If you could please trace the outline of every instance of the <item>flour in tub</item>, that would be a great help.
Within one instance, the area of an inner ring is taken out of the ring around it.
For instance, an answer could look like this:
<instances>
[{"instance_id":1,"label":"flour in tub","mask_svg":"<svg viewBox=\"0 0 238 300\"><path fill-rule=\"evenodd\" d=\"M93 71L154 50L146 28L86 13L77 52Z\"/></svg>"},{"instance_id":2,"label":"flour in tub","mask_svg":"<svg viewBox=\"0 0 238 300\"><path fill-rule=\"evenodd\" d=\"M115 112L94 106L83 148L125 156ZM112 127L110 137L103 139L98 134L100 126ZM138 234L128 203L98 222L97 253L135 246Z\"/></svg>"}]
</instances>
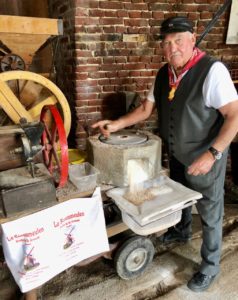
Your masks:
<instances>
[{"instance_id":1,"label":"flour in tub","mask_svg":"<svg viewBox=\"0 0 238 300\"><path fill-rule=\"evenodd\" d=\"M134 159L128 161L128 172L129 186L129 190L124 194L124 198L128 201L138 206L147 201L153 200L156 196L167 193L171 192L172 190L171 188L162 183L154 187L147 188L145 189L143 185L144 181L148 180L148 163L145 161L141 159Z\"/></svg>"}]
</instances>

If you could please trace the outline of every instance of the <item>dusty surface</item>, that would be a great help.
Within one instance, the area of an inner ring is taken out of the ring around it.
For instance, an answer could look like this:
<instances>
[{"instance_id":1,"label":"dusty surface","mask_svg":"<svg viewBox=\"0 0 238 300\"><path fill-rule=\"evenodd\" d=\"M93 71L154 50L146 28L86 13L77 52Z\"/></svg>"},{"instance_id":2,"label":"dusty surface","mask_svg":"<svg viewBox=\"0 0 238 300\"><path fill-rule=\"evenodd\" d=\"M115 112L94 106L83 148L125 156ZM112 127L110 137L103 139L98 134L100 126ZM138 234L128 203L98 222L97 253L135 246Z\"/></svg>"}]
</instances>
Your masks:
<instances>
[{"instance_id":1,"label":"dusty surface","mask_svg":"<svg viewBox=\"0 0 238 300\"><path fill-rule=\"evenodd\" d=\"M55 300L72 300L76 299L85 300L97 299L104 300L150 300L154 299L179 300L194 300L198 299L207 300L234 300L238 299L238 220L238 192L235 197L227 199L225 207L224 232L221 268L221 273L219 277L209 290L202 293L195 293L189 290L186 286L187 281L197 269L200 259L199 253L201 241L200 223L198 217L194 215L193 237L192 241L186 244L175 244L168 247L162 246L157 235L153 235L151 238L156 248L156 253L152 263L142 276L135 279L126 281L119 278L111 261L100 258L89 265L82 267L75 266L60 274L54 278L38 290L38 299ZM0 280L1 284L0 295L0 300L20 299L20 294L6 267L2 266L0 270Z\"/></svg>"}]
</instances>

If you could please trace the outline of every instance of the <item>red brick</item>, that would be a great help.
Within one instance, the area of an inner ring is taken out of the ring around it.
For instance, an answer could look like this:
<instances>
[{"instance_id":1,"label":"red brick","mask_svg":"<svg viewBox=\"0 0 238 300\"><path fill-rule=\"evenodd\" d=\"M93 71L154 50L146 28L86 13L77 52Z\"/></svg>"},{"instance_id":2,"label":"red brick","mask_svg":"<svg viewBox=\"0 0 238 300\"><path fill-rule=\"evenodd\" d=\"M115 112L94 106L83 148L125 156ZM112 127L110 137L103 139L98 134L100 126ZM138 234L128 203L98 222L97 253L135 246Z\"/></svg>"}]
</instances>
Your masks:
<instances>
[{"instance_id":1,"label":"red brick","mask_svg":"<svg viewBox=\"0 0 238 300\"><path fill-rule=\"evenodd\" d=\"M124 22L125 26L135 26L139 27L144 26L148 26L148 21L144 19L137 19L139 20L133 19L125 19Z\"/></svg>"},{"instance_id":2,"label":"red brick","mask_svg":"<svg viewBox=\"0 0 238 300\"><path fill-rule=\"evenodd\" d=\"M142 28L139 28L138 33L141 34L149 34L150 30L150 28L146 27Z\"/></svg>"},{"instance_id":3,"label":"red brick","mask_svg":"<svg viewBox=\"0 0 238 300\"><path fill-rule=\"evenodd\" d=\"M132 11L130 12L129 13L129 18L141 18L141 11Z\"/></svg>"},{"instance_id":4,"label":"red brick","mask_svg":"<svg viewBox=\"0 0 238 300\"><path fill-rule=\"evenodd\" d=\"M152 12L142 11L141 14L142 19L143 18L147 18L148 19L152 17Z\"/></svg>"},{"instance_id":5,"label":"red brick","mask_svg":"<svg viewBox=\"0 0 238 300\"><path fill-rule=\"evenodd\" d=\"M77 107L88 106L88 102L89 104L88 100L76 100L75 103Z\"/></svg>"},{"instance_id":6,"label":"red brick","mask_svg":"<svg viewBox=\"0 0 238 300\"><path fill-rule=\"evenodd\" d=\"M140 61L140 57L138 56L129 56L128 58L128 62L139 62Z\"/></svg>"},{"instance_id":7,"label":"red brick","mask_svg":"<svg viewBox=\"0 0 238 300\"><path fill-rule=\"evenodd\" d=\"M100 34L82 34L84 35L80 35L76 36L77 40L81 42L93 42L100 41L101 39Z\"/></svg>"},{"instance_id":8,"label":"red brick","mask_svg":"<svg viewBox=\"0 0 238 300\"><path fill-rule=\"evenodd\" d=\"M103 59L103 63L107 64L112 63L114 63L115 59L114 57L104 57Z\"/></svg>"},{"instance_id":9,"label":"red brick","mask_svg":"<svg viewBox=\"0 0 238 300\"><path fill-rule=\"evenodd\" d=\"M87 9L80 8L76 8L76 16L79 17L86 16L84 17L89 16L89 13Z\"/></svg>"},{"instance_id":10,"label":"red brick","mask_svg":"<svg viewBox=\"0 0 238 300\"><path fill-rule=\"evenodd\" d=\"M112 50L108 50L108 55L111 56L129 56L130 54L130 50L128 49L123 49L117 50L119 49L114 49Z\"/></svg>"},{"instance_id":11,"label":"red brick","mask_svg":"<svg viewBox=\"0 0 238 300\"><path fill-rule=\"evenodd\" d=\"M122 9L123 7L123 3L120 1L100 1L99 4L100 8L109 9Z\"/></svg>"},{"instance_id":12,"label":"red brick","mask_svg":"<svg viewBox=\"0 0 238 300\"><path fill-rule=\"evenodd\" d=\"M144 9L144 11L148 10L148 7L146 3L137 4L133 3L125 3L124 6L125 9L128 10L139 10L143 11Z\"/></svg>"},{"instance_id":13,"label":"red brick","mask_svg":"<svg viewBox=\"0 0 238 300\"><path fill-rule=\"evenodd\" d=\"M105 71L112 70L119 70L121 69L121 65L117 64L103 64L99 67L101 67L101 70Z\"/></svg>"},{"instance_id":14,"label":"red brick","mask_svg":"<svg viewBox=\"0 0 238 300\"><path fill-rule=\"evenodd\" d=\"M118 71L118 77L128 77L129 76L129 72L126 70L120 70L122 71Z\"/></svg>"},{"instance_id":15,"label":"red brick","mask_svg":"<svg viewBox=\"0 0 238 300\"><path fill-rule=\"evenodd\" d=\"M92 17L104 17L105 13L104 11L97 9L91 9L89 12L89 16Z\"/></svg>"},{"instance_id":16,"label":"red brick","mask_svg":"<svg viewBox=\"0 0 238 300\"><path fill-rule=\"evenodd\" d=\"M117 72L115 71L109 71L111 72L106 72L106 77L108 78L112 78L117 76Z\"/></svg>"},{"instance_id":17,"label":"red brick","mask_svg":"<svg viewBox=\"0 0 238 300\"><path fill-rule=\"evenodd\" d=\"M101 78L105 78L106 76L106 72L100 71L96 72L90 72L88 73L88 77L94 79Z\"/></svg>"},{"instance_id":18,"label":"red brick","mask_svg":"<svg viewBox=\"0 0 238 300\"><path fill-rule=\"evenodd\" d=\"M194 4L194 0L182 0L182 3L187 4Z\"/></svg>"},{"instance_id":19,"label":"red brick","mask_svg":"<svg viewBox=\"0 0 238 300\"><path fill-rule=\"evenodd\" d=\"M101 91L101 87L97 86L93 87L88 87L89 86L85 87L78 87L75 89L77 93L100 93Z\"/></svg>"},{"instance_id":20,"label":"red brick","mask_svg":"<svg viewBox=\"0 0 238 300\"><path fill-rule=\"evenodd\" d=\"M92 52L91 51L81 50L77 50L75 51L77 56L82 57L92 57Z\"/></svg>"},{"instance_id":21,"label":"red brick","mask_svg":"<svg viewBox=\"0 0 238 300\"><path fill-rule=\"evenodd\" d=\"M116 26L115 30L116 30L117 33L126 33L127 32L127 28L123 26Z\"/></svg>"},{"instance_id":22,"label":"red brick","mask_svg":"<svg viewBox=\"0 0 238 300\"><path fill-rule=\"evenodd\" d=\"M150 64L146 64L146 67L144 68L149 69L157 69L161 66L160 65L159 63L152 63Z\"/></svg>"},{"instance_id":23,"label":"red brick","mask_svg":"<svg viewBox=\"0 0 238 300\"><path fill-rule=\"evenodd\" d=\"M98 94L96 93L90 93L92 94L86 93L81 93L80 95L78 94L75 95L76 100L81 102L81 101L85 102L83 101L87 101L91 99L98 99Z\"/></svg>"},{"instance_id":24,"label":"red brick","mask_svg":"<svg viewBox=\"0 0 238 300\"><path fill-rule=\"evenodd\" d=\"M156 19L163 20L164 20L164 13L160 11L153 11L152 13L152 17Z\"/></svg>"},{"instance_id":25,"label":"red brick","mask_svg":"<svg viewBox=\"0 0 238 300\"><path fill-rule=\"evenodd\" d=\"M81 80L89 78L88 77L88 73L75 73L75 78L77 79L81 79Z\"/></svg>"},{"instance_id":26,"label":"red brick","mask_svg":"<svg viewBox=\"0 0 238 300\"><path fill-rule=\"evenodd\" d=\"M141 72L139 71L130 71L129 74L129 76L133 77L137 77L141 75Z\"/></svg>"},{"instance_id":27,"label":"red brick","mask_svg":"<svg viewBox=\"0 0 238 300\"><path fill-rule=\"evenodd\" d=\"M102 63L102 58L96 57L97 58L93 57L92 58L88 58L87 61L88 64L97 64L97 65Z\"/></svg>"},{"instance_id":28,"label":"red brick","mask_svg":"<svg viewBox=\"0 0 238 300\"><path fill-rule=\"evenodd\" d=\"M145 69L145 64L141 63L137 63L133 64L131 63L129 63L125 65L124 68L128 70L144 69Z\"/></svg>"},{"instance_id":29,"label":"red brick","mask_svg":"<svg viewBox=\"0 0 238 300\"><path fill-rule=\"evenodd\" d=\"M99 85L109 85L110 84L110 80L108 79L99 79L98 82Z\"/></svg>"},{"instance_id":30,"label":"red brick","mask_svg":"<svg viewBox=\"0 0 238 300\"><path fill-rule=\"evenodd\" d=\"M86 66L77 66L75 69L76 72L84 72L95 71L99 70L99 66L90 66L84 65Z\"/></svg>"},{"instance_id":31,"label":"red brick","mask_svg":"<svg viewBox=\"0 0 238 300\"><path fill-rule=\"evenodd\" d=\"M78 7L96 8L100 7L99 6L99 1L97 0L93 1L93 0L88 1L90 0L84 1L86 0L75 0L75 6Z\"/></svg>"},{"instance_id":32,"label":"red brick","mask_svg":"<svg viewBox=\"0 0 238 300\"><path fill-rule=\"evenodd\" d=\"M100 18L99 24L104 25L120 24L123 24L123 20L118 18L102 18L101 20Z\"/></svg>"},{"instance_id":33,"label":"red brick","mask_svg":"<svg viewBox=\"0 0 238 300\"><path fill-rule=\"evenodd\" d=\"M118 63L126 63L127 59L126 57L115 57L115 62Z\"/></svg>"},{"instance_id":34,"label":"red brick","mask_svg":"<svg viewBox=\"0 0 238 300\"><path fill-rule=\"evenodd\" d=\"M102 105L102 99L98 99L96 100L92 100L88 101L88 105L91 106L98 106Z\"/></svg>"},{"instance_id":35,"label":"red brick","mask_svg":"<svg viewBox=\"0 0 238 300\"><path fill-rule=\"evenodd\" d=\"M108 92L111 91L111 92L115 91L115 90L114 86L104 86L103 89L104 92Z\"/></svg>"},{"instance_id":36,"label":"red brick","mask_svg":"<svg viewBox=\"0 0 238 300\"><path fill-rule=\"evenodd\" d=\"M78 87L85 87L83 86L87 87L92 86L97 86L98 84L98 80L76 80L75 82L75 86Z\"/></svg>"},{"instance_id":37,"label":"red brick","mask_svg":"<svg viewBox=\"0 0 238 300\"><path fill-rule=\"evenodd\" d=\"M100 24L100 19L98 18L81 17L76 17L75 20L75 25L96 25Z\"/></svg>"},{"instance_id":38,"label":"red brick","mask_svg":"<svg viewBox=\"0 0 238 300\"><path fill-rule=\"evenodd\" d=\"M100 40L103 41L118 41L122 40L122 35L120 34L104 34L100 36Z\"/></svg>"},{"instance_id":39,"label":"red brick","mask_svg":"<svg viewBox=\"0 0 238 300\"><path fill-rule=\"evenodd\" d=\"M142 71L141 70L140 75L144 77L146 76L148 77L152 76L153 77L152 71Z\"/></svg>"},{"instance_id":40,"label":"red brick","mask_svg":"<svg viewBox=\"0 0 238 300\"><path fill-rule=\"evenodd\" d=\"M146 63L151 62L152 58L151 56L142 56L140 59L141 62L145 62Z\"/></svg>"},{"instance_id":41,"label":"red brick","mask_svg":"<svg viewBox=\"0 0 238 300\"><path fill-rule=\"evenodd\" d=\"M105 11L105 17L110 17L114 18L118 17L117 11Z\"/></svg>"},{"instance_id":42,"label":"red brick","mask_svg":"<svg viewBox=\"0 0 238 300\"><path fill-rule=\"evenodd\" d=\"M77 115L83 113L87 113L88 111L88 107L75 107L76 113Z\"/></svg>"},{"instance_id":43,"label":"red brick","mask_svg":"<svg viewBox=\"0 0 238 300\"><path fill-rule=\"evenodd\" d=\"M213 18L213 14L209 12L201 12L200 17L202 19L207 19L211 20Z\"/></svg>"},{"instance_id":44,"label":"red brick","mask_svg":"<svg viewBox=\"0 0 238 300\"><path fill-rule=\"evenodd\" d=\"M118 10L117 13L117 15L119 18L123 18L128 17L128 11L124 10Z\"/></svg>"},{"instance_id":45,"label":"red brick","mask_svg":"<svg viewBox=\"0 0 238 300\"><path fill-rule=\"evenodd\" d=\"M107 27L103 27L103 29L104 33L115 33L116 32L116 28L113 26L109 26Z\"/></svg>"}]
</instances>

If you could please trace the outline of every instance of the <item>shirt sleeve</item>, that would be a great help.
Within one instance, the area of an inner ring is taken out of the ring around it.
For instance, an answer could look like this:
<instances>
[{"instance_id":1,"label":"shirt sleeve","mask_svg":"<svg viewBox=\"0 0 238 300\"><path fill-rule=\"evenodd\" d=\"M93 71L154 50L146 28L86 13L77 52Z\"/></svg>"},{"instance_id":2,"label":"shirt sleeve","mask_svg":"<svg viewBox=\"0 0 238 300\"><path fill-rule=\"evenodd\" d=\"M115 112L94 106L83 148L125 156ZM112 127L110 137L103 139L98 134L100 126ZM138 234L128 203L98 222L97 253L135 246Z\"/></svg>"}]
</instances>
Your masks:
<instances>
[{"instance_id":1,"label":"shirt sleeve","mask_svg":"<svg viewBox=\"0 0 238 300\"><path fill-rule=\"evenodd\" d=\"M222 62L215 62L210 69L206 78L203 85L203 94L205 101L205 106L210 107L217 109L231 102L238 100L238 95L235 87L233 83L229 72Z\"/></svg>"},{"instance_id":2,"label":"shirt sleeve","mask_svg":"<svg viewBox=\"0 0 238 300\"><path fill-rule=\"evenodd\" d=\"M154 81L147 95L147 100L152 101L150 102L155 102L154 93Z\"/></svg>"}]
</instances>

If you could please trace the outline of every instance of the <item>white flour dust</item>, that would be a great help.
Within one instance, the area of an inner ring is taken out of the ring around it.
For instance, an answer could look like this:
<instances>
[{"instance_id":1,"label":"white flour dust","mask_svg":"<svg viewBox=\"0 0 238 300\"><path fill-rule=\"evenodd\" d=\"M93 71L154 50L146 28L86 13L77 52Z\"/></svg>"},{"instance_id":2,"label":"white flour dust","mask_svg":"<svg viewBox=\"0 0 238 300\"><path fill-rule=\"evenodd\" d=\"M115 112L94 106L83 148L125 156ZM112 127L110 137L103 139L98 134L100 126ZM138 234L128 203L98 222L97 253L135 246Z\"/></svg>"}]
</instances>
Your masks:
<instances>
[{"instance_id":1,"label":"white flour dust","mask_svg":"<svg viewBox=\"0 0 238 300\"><path fill-rule=\"evenodd\" d=\"M143 202L152 200L156 197L163 194L169 193L173 191L173 189L165 184L162 183L155 186L144 188L144 182L149 179L148 170L148 161L141 159L134 159L128 161L128 167L129 191L124 194L124 198L135 205L140 206Z\"/></svg>"},{"instance_id":2,"label":"white flour dust","mask_svg":"<svg viewBox=\"0 0 238 300\"><path fill-rule=\"evenodd\" d=\"M136 205L141 205L144 201L152 199L154 196L148 189L144 189L143 182L149 179L148 170L148 161L146 161L142 159L133 159L128 161L128 166L127 168L128 172L129 186L129 190L124 196L125 199Z\"/></svg>"}]
</instances>

